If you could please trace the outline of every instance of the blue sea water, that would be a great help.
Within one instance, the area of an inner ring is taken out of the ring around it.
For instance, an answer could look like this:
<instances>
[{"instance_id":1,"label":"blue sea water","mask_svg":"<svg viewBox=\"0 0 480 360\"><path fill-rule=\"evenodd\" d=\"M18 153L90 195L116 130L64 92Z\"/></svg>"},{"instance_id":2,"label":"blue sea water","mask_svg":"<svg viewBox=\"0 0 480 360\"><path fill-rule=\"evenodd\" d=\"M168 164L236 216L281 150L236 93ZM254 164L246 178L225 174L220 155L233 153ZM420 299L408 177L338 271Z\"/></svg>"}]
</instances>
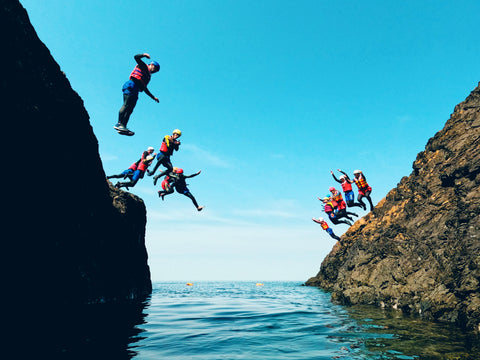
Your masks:
<instances>
[{"instance_id":1,"label":"blue sea water","mask_svg":"<svg viewBox=\"0 0 480 360\"><path fill-rule=\"evenodd\" d=\"M328 293L316 288L301 286L301 282L267 282L260 286L253 282L199 282L189 286L182 282L154 283L154 291L144 310L145 317L142 324L137 325L138 334L130 338L131 342L128 347L129 353L134 360L159 359L194 359L198 360L231 359L383 359L480 359L480 350L474 335L469 335L452 326L424 321L416 317L405 317L399 311L367 307L343 307L333 304Z\"/></svg>"},{"instance_id":2,"label":"blue sea water","mask_svg":"<svg viewBox=\"0 0 480 360\"><path fill-rule=\"evenodd\" d=\"M356 359L480 360L480 339L477 335L465 333L454 326L425 321L415 316L405 316L399 311L367 306L345 307L333 304L328 293L316 288L301 286L302 282L268 282L258 285L254 282L196 282L190 287L184 282L155 282L152 295L147 300L113 304L96 304L74 308L41 309L42 320L32 321L31 308L19 309L19 313L26 315L21 323L17 317L16 323L23 329L14 332L10 330L20 345L6 342L1 351L12 350L16 354L8 359L56 358L69 359L137 360L178 359L206 360L227 359L277 360L316 359ZM34 352L34 356L27 356L27 352Z\"/></svg>"}]
</instances>

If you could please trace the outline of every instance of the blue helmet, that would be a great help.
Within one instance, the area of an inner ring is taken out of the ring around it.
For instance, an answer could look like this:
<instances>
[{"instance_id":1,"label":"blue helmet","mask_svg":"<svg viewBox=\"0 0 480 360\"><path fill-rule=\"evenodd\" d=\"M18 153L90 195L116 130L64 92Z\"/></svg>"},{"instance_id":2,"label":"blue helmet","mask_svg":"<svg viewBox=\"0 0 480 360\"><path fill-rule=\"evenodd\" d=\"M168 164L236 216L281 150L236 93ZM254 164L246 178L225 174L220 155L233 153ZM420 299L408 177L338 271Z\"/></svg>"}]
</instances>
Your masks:
<instances>
[{"instance_id":1,"label":"blue helmet","mask_svg":"<svg viewBox=\"0 0 480 360\"><path fill-rule=\"evenodd\" d=\"M152 60L151 65L154 65L158 72L160 69L160 65L157 61L153 61Z\"/></svg>"}]
</instances>

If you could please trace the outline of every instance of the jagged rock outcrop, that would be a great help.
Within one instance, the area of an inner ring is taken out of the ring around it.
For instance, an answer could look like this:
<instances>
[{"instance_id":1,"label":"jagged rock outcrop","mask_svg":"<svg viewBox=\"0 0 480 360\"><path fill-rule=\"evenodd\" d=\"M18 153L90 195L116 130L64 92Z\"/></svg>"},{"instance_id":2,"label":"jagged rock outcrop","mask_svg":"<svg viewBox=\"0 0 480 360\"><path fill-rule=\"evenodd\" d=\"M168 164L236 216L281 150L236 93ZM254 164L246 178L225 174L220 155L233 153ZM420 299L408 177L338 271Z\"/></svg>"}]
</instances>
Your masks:
<instances>
[{"instance_id":1,"label":"jagged rock outcrop","mask_svg":"<svg viewBox=\"0 0 480 360\"><path fill-rule=\"evenodd\" d=\"M374 211L356 222L342 237L322 263L318 274L307 281L306 285L318 286L332 291L332 300L345 304L370 304L398 308L408 312L418 313L430 319L454 322L468 328L480 331L480 88L478 86L465 100L457 106L444 128L428 141L425 150L417 155L410 176L402 178L399 184L375 207Z\"/></svg>"},{"instance_id":2,"label":"jagged rock outcrop","mask_svg":"<svg viewBox=\"0 0 480 360\"><path fill-rule=\"evenodd\" d=\"M143 201L134 195L111 188L107 182L98 151L98 143L89 122L89 117L81 99L72 89L68 80L45 46L38 38L25 10L17 0L0 0L0 16L3 30L1 34L3 48L1 85L3 145L5 162L3 180L4 203L5 210L1 220L5 226L2 238L3 255L7 257L7 277L11 295L27 294L31 298L63 303L83 303L143 297L151 292L150 274L144 241L146 218L146 210Z\"/></svg>"}]
</instances>

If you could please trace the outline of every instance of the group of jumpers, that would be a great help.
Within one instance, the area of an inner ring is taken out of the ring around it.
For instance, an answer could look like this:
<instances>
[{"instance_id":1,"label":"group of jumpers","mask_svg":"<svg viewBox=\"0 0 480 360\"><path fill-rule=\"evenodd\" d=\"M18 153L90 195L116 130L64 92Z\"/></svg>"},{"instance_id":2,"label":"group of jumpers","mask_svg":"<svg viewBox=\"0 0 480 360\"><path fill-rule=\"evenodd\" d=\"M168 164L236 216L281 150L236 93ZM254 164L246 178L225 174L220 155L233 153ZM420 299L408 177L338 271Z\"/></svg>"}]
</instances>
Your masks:
<instances>
[{"instance_id":1,"label":"group of jumpers","mask_svg":"<svg viewBox=\"0 0 480 360\"><path fill-rule=\"evenodd\" d=\"M357 170L353 171L354 177L353 181L349 178L348 174L338 168L337 170L342 174L338 180L332 170L331 173L335 181L341 184L345 199L343 198L342 193L333 186L329 188L330 193L321 198L317 199L323 203L324 211L327 215L329 220L335 225L342 224L352 225L354 220L351 216L359 216L355 213L347 211L347 207L360 207L365 211L367 206L363 200L365 197L368 201L370 206L370 211L373 211L373 204L370 196L372 189L368 183L365 176L361 170ZM333 239L340 240L327 223L324 218L320 217L318 219L312 218L313 221L321 225L322 229L326 231ZM355 196L352 187L353 182L357 185L358 191L358 202L355 202Z\"/></svg>"},{"instance_id":2,"label":"group of jumpers","mask_svg":"<svg viewBox=\"0 0 480 360\"><path fill-rule=\"evenodd\" d=\"M171 135L166 135L163 139L158 154L154 153L154 148L150 147L142 153L140 159L133 163L130 167L119 174L107 176L107 179L118 178L128 179L129 181L122 182L120 181L115 184L115 188L120 188L125 187L128 191L130 187L134 187L138 181L144 177L145 173L149 176L153 176L160 165L164 165L165 170L153 178L155 186L159 178L164 177L161 186L163 190L158 191L159 197L163 200L166 195L172 194L174 190L190 198L198 211L201 211L204 207L199 205L187 186L185 179L199 175L201 171L191 175L185 175L183 169L178 167L173 167L170 157L172 156L174 151L178 151L180 144L179 138L183 133L178 129L174 129ZM139 93L143 92L158 103L159 99L153 95L147 87L151 79L151 75L160 70L160 63L153 61L147 65L141 58L151 58L148 53L134 55L134 58L137 63L130 75L129 80L125 82L122 88L123 98L123 104L119 111L118 121L114 128L120 135L133 136L135 133L127 128L127 124L134 109L137 103ZM155 158L158 160L151 171L147 169L153 162Z\"/></svg>"},{"instance_id":3,"label":"group of jumpers","mask_svg":"<svg viewBox=\"0 0 480 360\"><path fill-rule=\"evenodd\" d=\"M120 188L125 187L128 191L130 187L134 187L138 181L144 177L145 173L152 177L161 164L165 167L164 171L153 177L154 186L156 185L159 178L164 177L161 184L162 190L158 191L159 197L163 200L166 195L172 194L175 190L179 193L184 195L191 199L198 212L202 210L205 206L199 206L195 198L188 188L185 179L194 177L200 174L202 171L189 175L185 175L183 169L178 167L173 167L170 156L171 157L174 151L178 151L181 142L177 139L183 134L179 129L174 129L171 135L166 135L163 139L158 154L154 153L154 148L150 147L142 153L140 159L133 163L130 167L119 174L107 176L107 179L118 178L128 179L130 181L124 182L119 181L115 185L116 188ZM151 171L147 169L153 162L155 158L158 160Z\"/></svg>"}]
</instances>

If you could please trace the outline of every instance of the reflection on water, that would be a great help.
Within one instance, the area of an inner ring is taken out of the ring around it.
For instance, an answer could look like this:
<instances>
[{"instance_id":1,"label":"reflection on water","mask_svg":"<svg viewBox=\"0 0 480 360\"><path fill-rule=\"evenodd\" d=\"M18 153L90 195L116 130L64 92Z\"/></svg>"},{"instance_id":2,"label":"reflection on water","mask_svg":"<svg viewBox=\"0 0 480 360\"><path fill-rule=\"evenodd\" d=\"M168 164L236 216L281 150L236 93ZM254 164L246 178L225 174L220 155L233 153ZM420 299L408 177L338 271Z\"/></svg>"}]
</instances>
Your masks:
<instances>
[{"instance_id":1,"label":"reflection on water","mask_svg":"<svg viewBox=\"0 0 480 360\"><path fill-rule=\"evenodd\" d=\"M145 322L145 310L148 305L148 298L141 301L132 301L113 304L95 304L67 307L44 308L41 313L30 318L31 325L26 326L29 330L23 340L25 348L17 351L17 358L28 358L20 355L35 352L40 358L53 359L123 359L130 359L137 354L132 348L136 342L142 339L142 331L138 326Z\"/></svg>"},{"instance_id":2,"label":"reflection on water","mask_svg":"<svg viewBox=\"0 0 480 360\"><path fill-rule=\"evenodd\" d=\"M480 337L471 333L465 333L452 325L425 321L417 316L407 316L398 311L368 306L341 307L331 303L329 295L315 288L301 287L294 283L271 283L261 287L245 283L226 284L222 283L197 284L193 287L186 287L184 283L158 284L151 297L143 300L112 304L96 304L78 307L52 308L33 306L19 307L13 325L19 325L19 330L9 327L10 323L3 321L4 329L15 338L11 341L3 337L2 358L9 359L95 359L112 360L133 359L138 360L159 358L208 360L217 359L288 359L409 360L480 360ZM13 352L15 356L4 356L6 352Z\"/></svg>"},{"instance_id":3,"label":"reflection on water","mask_svg":"<svg viewBox=\"0 0 480 360\"><path fill-rule=\"evenodd\" d=\"M472 333L467 333L450 324L426 321L415 315L406 315L397 310L380 308L371 306L351 306L346 308L350 316L355 319L367 334L372 336L365 338L365 345L371 353L379 352L387 354L400 354L404 356L397 355L397 359L440 360L480 360L480 337Z\"/></svg>"}]
</instances>

